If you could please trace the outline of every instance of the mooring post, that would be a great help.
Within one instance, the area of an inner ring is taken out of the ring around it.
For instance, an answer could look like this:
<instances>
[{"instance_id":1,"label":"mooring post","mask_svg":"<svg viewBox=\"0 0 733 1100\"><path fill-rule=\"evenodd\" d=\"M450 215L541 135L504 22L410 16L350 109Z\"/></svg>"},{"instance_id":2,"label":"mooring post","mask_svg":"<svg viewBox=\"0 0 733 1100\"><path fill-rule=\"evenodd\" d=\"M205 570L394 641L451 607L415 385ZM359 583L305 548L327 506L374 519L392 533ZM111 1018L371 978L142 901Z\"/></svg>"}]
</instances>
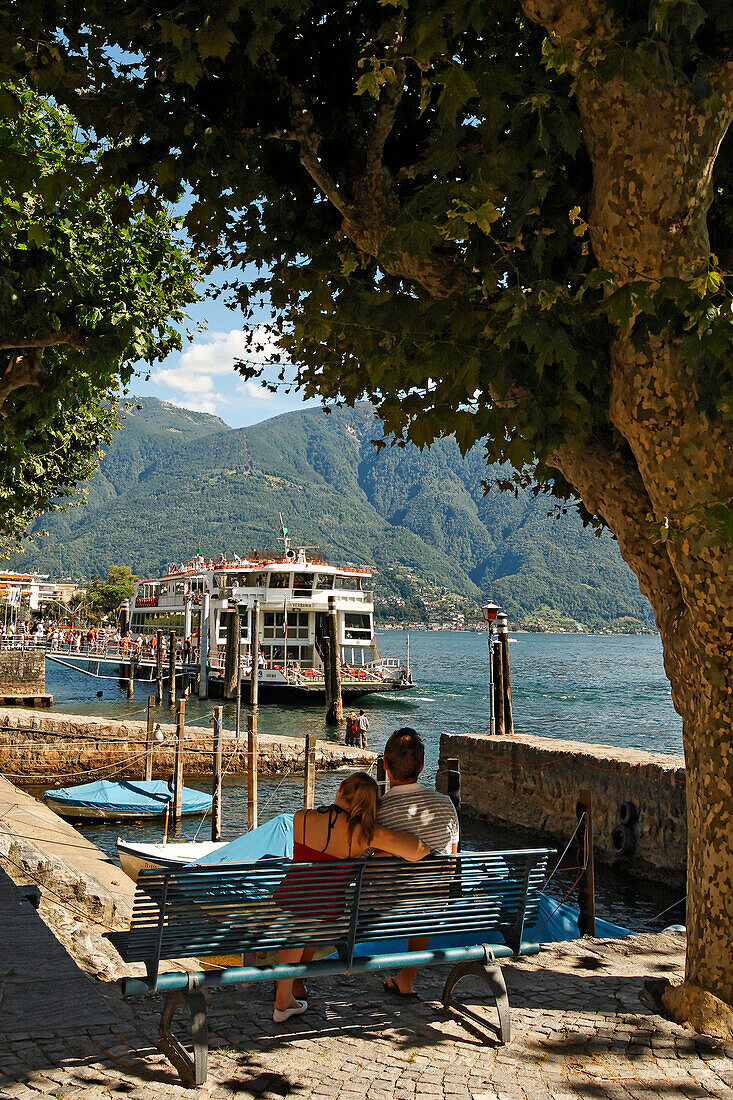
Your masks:
<instances>
[{"instance_id":1,"label":"mooring post","mask_svg":"<svg viewBox=\"0 0 733 1100\"><path fill-rule=\"evenodd\" d=\"M240 628L239 623L239 611L237 609L227 611L227 622L224 675L224 697L228 700L234 699L237 685L237 665L239 657Z\"/></svg>"},{"instance_id":2,"label":"mooring post","mask_svg":"<svg viewBox=\"0 0 733 1100\"><path fill-rule=\"evenodd\" d=\"M163 701L164 679L162 645L163 637L163 630L156 630L156 704L161 705Z\"/></svg>"},{"instance_id":3,"label":"mooring post","mask_svg":"<svg viewBox=\"0 0 733 1100\"><path fill-rule=\"evenodd\" d=\"M202 594L199 633L200 663L199 690L199 699L206 699L208 695L208 672L209 638L210 595L207 591Z\"/></svg>"},{"instance_id":4,"label":"mooring post","mask_svg":"<svg viewBox=\"0 0 733 1100\"><path fill-rule=\"evenodd\" d=\"M380 799L383 797L387 789L387 780L384 762L384 758L381 754L377 756L376 767L376 781L378 786Z\"/></svg>"},{"instance_id":5,"label":"mooring post","mask_svg":"<svg viewBox=\"0 0 733 1100\"><path fill-rule=\"evenodd\" d=\"M578 926L581 935L596 936L595 921L594 845L593 833L592 793L588 790L580 790L576 808L577 821L584 820L579 830L579 840L582 840L583 862L585 868L581 874L578 887L578 901L579 909Z\"/></svg>"},{"instance_id":6,"label":"mooring post","mask_svg":"<svg viewBox=\"0 0 733 1100\"><path fill-rule=\"evenodd\" d=\"M502 736L505 732L505 701L503 677L503 656L500 638L494 645L493 654L494 667L495 703L495 733Z\"/></svg>"},{"instance_id":7,"label":"mooring post","mask_svg":"<svg viewBox=\"0 0 733 1100\"><path fill-rule=\"evenodd\" d=\"M145 768L144 777L146 781L152 780L152 773L154 738L155 697L151 695L148 700L147 709L147 723L146 746Z\"/></svg>"},{"instance_id":8,"label":"mooring post","mask_svg":"<svg viewBox=\"0 0 733 1100\"><path fill-rule=\"evenodd\" d=\"M168 656L169 664L169 704L172 709L175 705L176 701L176 634L172 630L169 634L169 652Z\"/></svg>"},{"instance_id":9,"label":"mooring post","mask_svg":"<svg viewBox=\"0 0 733 1100\"><path fill-rule=\"evenodd\" d=\"M222 706L215 706L213 712L213 738L214 742L212 788L212 806L211 837L212 841L217 842L221 840L221 795L222 773L221 769L222 755L221 737L222 729Z\"/></svg>"},{"instance_id":10,"label":"mooring post","mask_svg":"<svg viewBox=\"0 0 733 1100\"><path fill-rule=\"evenodd\" d=\"M461 783L460 760L457 758L447 758L445 762L446 776L446 792L453 804L457 814L460 819L461 807ZM457 849L461 849L460 839Z\"/></svg>"},{"instance_id":11,"label":"mooring post","mask_svg":"<svg viewBox=\"0 0 733 1100\"><path fill-rule=\"evenodd\" d=\"M316 749L316 738L315 734L310 733L305 736L305 760L304 783L304 796L303 805L306 810L314 807L315 793Z\"/></svg>"},{"instance_id":12,"label":"mooring post","mask_svg":"<svg viewBox=\"0 0 733 1100\"><path fill-rule=\"evenodd\" d=\"M174 820L178 821L181 817L183 785L183 759L185 728L185 699L180 699L177 704L176 725L176 740L174 764L174 787L173 810Z\"/></svg>"},{"instance_id":13,"label":"mooring post","mask_svg":"<svg viewBox=\"0 0 733 1100\"><path fill-rule=\"evenodd\" d=\"M327 629L326 634L327 645L330 650L329 670L331 683L330 702L326 714L326 723L332 725L341 725L343 721L343 703L341 685L341 674L338 637L338 629L337 614L335 606L335 596L329 595L328 600L329 609L326 620Z\"/></svg>"},{"instance_id":14,"label":"mooring post","mask_svg":"<svg viewBox=\"0 0 733 1100\"><path fill-rule=\"evenodd\" d=\"M505 613L501 612L497 616L497 627L499 640L501 648L503 689L504 693L503 703L504 709L504 732L509 735L514 735L513 711L509 651L508 619Z\"/></svg>"},{"instance_id":15,"label":"mooring post","mask_svg":"<svg viewBox=\"0 0 733 1100\"><path fill-rule=\"evenodd\" d=\"M134 685L135 663L131 658L128 668L127 699L134 699Z\"/></svg>"},{"instance_id":16,"label":"mooring post","mask_svg":"<svg viewBox=\"0 0 733 1100\"><path fill-rule=\"evenodd\" d=\"M257 791L258 771L258 745L257 712L247 716L248 735L247 742L247 788L248 826L249 830L256 828L258 824L258 795Z\"/></svg>"},{"instance_id":17,"label":"mooring post","mask_svg":"<svg viewBox=\"0 0 733 1100\"><path fill-rule=\"evenodd\" d=\"M250 687L250 704L253 708L257 708L258 704L260 639L260 600L256 598L253 602L251 617L251 635L250 646L251 664Z\"/></svg>"}]
</instances>

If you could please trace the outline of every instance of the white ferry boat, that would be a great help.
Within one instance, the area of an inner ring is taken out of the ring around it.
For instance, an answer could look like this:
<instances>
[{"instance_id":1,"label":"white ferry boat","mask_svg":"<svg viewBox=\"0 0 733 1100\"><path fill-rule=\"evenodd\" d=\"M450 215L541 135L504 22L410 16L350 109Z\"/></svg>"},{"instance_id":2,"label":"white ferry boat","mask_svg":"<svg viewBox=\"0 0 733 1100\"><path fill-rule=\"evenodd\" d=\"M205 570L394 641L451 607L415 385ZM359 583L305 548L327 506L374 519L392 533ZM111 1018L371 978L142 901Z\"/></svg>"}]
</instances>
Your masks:
<instances>
[{"instance_id":1,"label":"white ferry boat","mask_svg":"<svg viewBox=\"0 0 733 1100\"><path fill-rule=\"evenodd\" d=\"M147 642L156 631L173 632L188 642L187 653L192 673L200 660L202 631L208 656L208 674L210 690L223 678L227 620L224 613L238 607L240 615L240 655L244 696L251 673L251 635L254 601L260 601L259 698L322 699L325 694L322 653L325 615L329 612L329 596L333 598L336 613L343 699L347 701L367 694L403 691L413 686L408 649L406 661L381 657L375 637L371 571L353 566L335 567L309 552L308 548L291 549L286 527L282 527L283 550L271 554L252 551L247 557L228 555L212 561L199 554L191 561L170 565L160 579L138 580L130 609L130 634Z\"/></svg>"}]
</instances>

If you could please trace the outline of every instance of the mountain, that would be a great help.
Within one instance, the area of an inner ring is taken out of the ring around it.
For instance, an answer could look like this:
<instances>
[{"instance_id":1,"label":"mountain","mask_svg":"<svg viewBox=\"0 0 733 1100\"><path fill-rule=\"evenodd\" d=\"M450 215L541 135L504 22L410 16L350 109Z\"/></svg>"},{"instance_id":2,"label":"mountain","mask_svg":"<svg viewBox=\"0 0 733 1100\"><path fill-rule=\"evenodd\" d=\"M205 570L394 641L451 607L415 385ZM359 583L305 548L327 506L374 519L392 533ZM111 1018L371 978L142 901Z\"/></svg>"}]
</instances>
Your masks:
<instances>
[{"instance_id":1,"label":"mountain","mask_svg":"<svg viewBox=\"0 0 733 1100\"><path fill-rule=\"evenodd\" d=\"M47 529L49 537L35 540L21 557L22 567L83 577L124 561L139 575L155 575L170 561L190 558L199 547L206 556L275 547L279 512L284 516L295 543L318 547L328 559L370 565L377 573L378 610L384 615L409 619L447 616L458 609L472 613L483 596L490 595L507 610L512 620L572 618L593 627L629 618L650 624L651 611L610 535L595 537L574 514L549 518L547 502L528 493L484 493L482 482L497 472L486 467L480 446L462 458L454 439L441 440L422 453L412 446L377 449L371 443L383 434L371 407L291 412L245 429L233 430L217 418L146 397L126 417L90 486L88 504L67 514L51 513L39 519L36 530Z\"/></svg>"}]
</instances>

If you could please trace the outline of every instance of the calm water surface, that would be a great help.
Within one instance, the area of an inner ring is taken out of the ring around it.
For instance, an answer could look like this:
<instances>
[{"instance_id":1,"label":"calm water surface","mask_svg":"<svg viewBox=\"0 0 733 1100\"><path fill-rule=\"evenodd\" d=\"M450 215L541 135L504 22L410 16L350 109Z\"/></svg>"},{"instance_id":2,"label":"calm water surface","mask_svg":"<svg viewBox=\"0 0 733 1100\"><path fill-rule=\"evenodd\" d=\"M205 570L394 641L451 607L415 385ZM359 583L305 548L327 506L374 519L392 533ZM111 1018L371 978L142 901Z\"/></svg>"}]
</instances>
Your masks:
<instances>
[{"instance_id":1,"label":"calm water surface","mask_svg":"<svg viewBox=\"0 0 733 1100\"><path fill-rule=\"evenodd\" d=\"M516 634L510 648L516 732L672 753L682 753L681 721L674 710L662 662L662 647L658 636L593 636L546 634ZM394 728L409 724L420 731L426 743L426 781L433 783L441 733L483 733L488 723L487 636L465 632L410 632L411 663L417 687L401 694L362 700L370 720L369 747L379 751ZM100 680L70 672L47 661L47 690L53 694L55 711L142 718L150 686L137 683L134 701L128 702L125 688L115 679ZM656 886L638 884L601 868L597 872L598 912L630 927L639 928L679 896ZM343 734L325 725L320 707L268 705L260 707L259 728L262 733L300 736L312 731L323 740L338 740ZM259 778L259 821L302 805L302 779L292 774L271 779ZM223 796L223 839L232 839L246 830L246 794L239 776L225 776ZM128 839L158 839L158 825L84 825L83 833L114 857L115 839L121 830ZM528 839L466 821L464 825L464 846L478 848L517 842L526 846ZM405 656L406 634L398 630L378 633L380 649L385 656ZM189 699L186 710L187 724L209 726L212 703ZM329 772L317 777L317 801L330 801L341 777ZM181 823L180 836L208 838L208 822L188 818ZM650 926L660 927L682 918L679 906ZM234 729L234 705L224 705L224 728ZM205 788L206 781L188 781L190 785ZM559 875L559 891L569 887Z\"/></svg>"}]
</instances>

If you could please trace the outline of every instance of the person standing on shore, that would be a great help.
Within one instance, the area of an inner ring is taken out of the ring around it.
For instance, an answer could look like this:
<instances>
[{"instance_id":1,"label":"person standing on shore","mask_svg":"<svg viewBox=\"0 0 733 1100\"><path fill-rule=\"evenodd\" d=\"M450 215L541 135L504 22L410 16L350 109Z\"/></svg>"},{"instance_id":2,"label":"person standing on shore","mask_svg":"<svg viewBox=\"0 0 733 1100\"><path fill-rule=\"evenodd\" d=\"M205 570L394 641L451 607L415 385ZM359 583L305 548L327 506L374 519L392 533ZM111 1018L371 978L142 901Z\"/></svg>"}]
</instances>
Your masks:
<instances>
[{"instance_id":1,"label":"person standing on shore","mask_svg":"<svg viewBox=\"0 0 733 1100\"><path fill-rule=\"evenodd\" d=\"M360 709L359 716L357 720L358 735L355 744L362 749L367 749L367 733L370 727L370 723L365 713L365 709Z\"/></svg>"}]
</instances>

